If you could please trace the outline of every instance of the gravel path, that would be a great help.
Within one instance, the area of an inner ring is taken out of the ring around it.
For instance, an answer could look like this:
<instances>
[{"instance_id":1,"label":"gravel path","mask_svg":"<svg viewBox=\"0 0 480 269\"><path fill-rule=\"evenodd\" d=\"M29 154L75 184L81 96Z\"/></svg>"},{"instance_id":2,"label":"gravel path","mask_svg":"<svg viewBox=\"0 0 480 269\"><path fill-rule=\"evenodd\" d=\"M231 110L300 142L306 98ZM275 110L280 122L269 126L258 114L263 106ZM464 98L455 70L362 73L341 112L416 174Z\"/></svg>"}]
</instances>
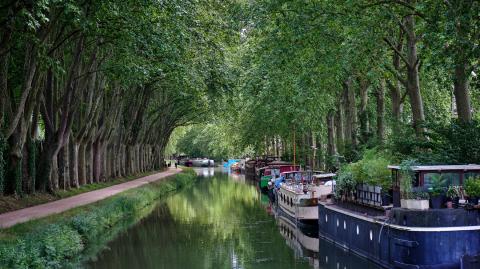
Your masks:
<instances>
[{"instance_id":1,"label":"gravel path","mask_svg":"<svg viewBox=\"0 0 480 269\"><path fill-rule=\"evenodd\" d=\"M0 215L0 228L7 228L17 224L63 212L73 208L93 203L122 192L162 179L181 172L181 169L172 168L166 171L154 174L116 185L93 191L84 193L67 198L39 205L1 214Z\"/></svg>"}]
</instances>

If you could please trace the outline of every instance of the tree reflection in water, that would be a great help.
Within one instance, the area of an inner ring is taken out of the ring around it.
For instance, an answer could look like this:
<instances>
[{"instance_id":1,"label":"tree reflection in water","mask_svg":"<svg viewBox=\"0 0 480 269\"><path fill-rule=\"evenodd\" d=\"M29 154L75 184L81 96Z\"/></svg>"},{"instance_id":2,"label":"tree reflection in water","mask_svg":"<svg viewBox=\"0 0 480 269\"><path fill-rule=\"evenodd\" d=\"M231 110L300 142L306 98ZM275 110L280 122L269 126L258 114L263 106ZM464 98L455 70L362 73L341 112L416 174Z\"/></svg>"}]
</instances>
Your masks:
<instances>
[{"instance_id":1,"label":"tree reflection in water","mask_svg":"<svg viewBox=\"0 0 480 269\"><path fill-rule=\"evenodd\" d=\"M170 197L163 203L149 216L108 245L109 250L102 253L95 262L89 264L88 268L166 268L170 269L181 268L231 268L254 269L310 268L308 261L301 258L296 258L293 251L286 245L284 240L279 233L275 221L261 206L259 196L254 186L227 179L227 175L217 175L210 179L201 179L192 187Z\"/></svg>"}]
</instances>

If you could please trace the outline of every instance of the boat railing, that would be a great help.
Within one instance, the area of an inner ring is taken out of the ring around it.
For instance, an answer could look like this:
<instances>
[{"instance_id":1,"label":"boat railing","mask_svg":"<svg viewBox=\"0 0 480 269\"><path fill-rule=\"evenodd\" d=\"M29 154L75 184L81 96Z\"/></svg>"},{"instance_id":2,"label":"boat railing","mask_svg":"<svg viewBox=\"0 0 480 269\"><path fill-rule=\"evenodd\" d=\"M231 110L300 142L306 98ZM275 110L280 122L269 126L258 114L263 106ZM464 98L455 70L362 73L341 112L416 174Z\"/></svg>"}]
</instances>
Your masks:
<instances>
[{"instance_id":1,"label":"boat railing","mask_svg":"<svg viewBox=\"0 0 480 269\"><path fill-rule=\"evenodd\" d=\"M356 189L356 202L362 204L372 206L381 207L382 205L382 188L379 186L375 186L364 184L357 184Z\"/></svg>"}]
</instances>

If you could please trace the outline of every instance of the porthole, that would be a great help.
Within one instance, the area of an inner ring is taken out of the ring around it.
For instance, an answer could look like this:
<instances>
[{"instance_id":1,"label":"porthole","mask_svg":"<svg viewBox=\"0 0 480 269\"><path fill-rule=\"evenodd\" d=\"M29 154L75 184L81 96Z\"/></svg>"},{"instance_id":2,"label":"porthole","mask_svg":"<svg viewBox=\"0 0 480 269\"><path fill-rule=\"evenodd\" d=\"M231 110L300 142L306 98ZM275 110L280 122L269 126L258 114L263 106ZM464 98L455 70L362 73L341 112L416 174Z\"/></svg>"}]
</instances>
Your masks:
<instances>
[{"instance_id":1,"label":"porthole","mask_svg":"<svg viewBox=\"0 0 480 269\"><path fill-rule=\"evenodd\" d=\"M373 238L373 233L371 229L370 232L369 236L370 234L370 239L372 242Z\"/></svg>"},{"instance_id":2,"label":"porthole","mask_svg":"<svg viewBox=\"0 0 480 269\"><path fill-rule=\"evenodd\" d=\"M339 269L340 267L340 265L337 261L337 267L335 268Z\"/></svg>"},{"instance_id":3,"label":"porthole","mask_svg":"<svg viewBox=\"0 0 480 269\"><path fill-rule=\"evenodd\" d=\"M328 264L328 256L325 256L325 263Z\"/></svg>"},{"instance_id":4,"label":"porthole","mask_svg":"<svg viewBox=\"0 0 480 269\"><path fill-rule=\"evenodd\" d=\"M344 226L344 230L346 230L346 221L344 219L343 228Z\"/></svg>"},{"instance_id":5,"label":"porthole","mask_svg":"<svg viewBox=\"0 0 480 269\"><path fill-rule=\"evenodd\" d=\"M328 215L326 213L325 218L325 222L328 222Z\"/></svg>"},{"instance_id":6,"label":"porthole","mask_svg":"<svg viewBox=\"0 0 480 269\"><path fill-rule=\"evenodd\" d=\"M339 221L337 217L337 221L336 224L338 228L339 226Z\"/></svg>"},{"instance_id":7,"label":"porthole","mask_svg":"<svg viewBox=\"0 0 480 269\"><path fill-rule=\"evenodd\" d=\"M356 232L358 236L359 234L359 226L357 224L356 228Z\"/></svg>"}]
</instances>

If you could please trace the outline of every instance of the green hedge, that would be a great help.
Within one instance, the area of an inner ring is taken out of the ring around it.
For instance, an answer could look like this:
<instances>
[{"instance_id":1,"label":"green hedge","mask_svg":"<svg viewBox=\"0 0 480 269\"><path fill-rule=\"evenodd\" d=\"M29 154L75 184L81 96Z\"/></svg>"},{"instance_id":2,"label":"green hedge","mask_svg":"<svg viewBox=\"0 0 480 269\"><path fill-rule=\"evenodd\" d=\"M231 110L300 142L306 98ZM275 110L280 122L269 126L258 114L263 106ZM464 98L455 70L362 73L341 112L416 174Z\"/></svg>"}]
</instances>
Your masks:
<instances>
[{"instance_id":1,"label":"green hedge","mask_svg":"<svg viewBox=\"0 0 480 269\"><path fill-rule=\"evenodd\" d=\"M155 205L155 201L164 196L168 193L182 188L195 180L196 176L195 172L187 168L184 172L168 179L130 190L95 204L71 210L46 220L34 221L14 227L2 232L3 238L0 242L0 268L60 268L71 262L79 261L84 252L95 252L99 250L99 245L104 243L111 237L126 226L122 225L126 219L136 221L145 215L145 208Z\"/></svg>"}]
</instances>

